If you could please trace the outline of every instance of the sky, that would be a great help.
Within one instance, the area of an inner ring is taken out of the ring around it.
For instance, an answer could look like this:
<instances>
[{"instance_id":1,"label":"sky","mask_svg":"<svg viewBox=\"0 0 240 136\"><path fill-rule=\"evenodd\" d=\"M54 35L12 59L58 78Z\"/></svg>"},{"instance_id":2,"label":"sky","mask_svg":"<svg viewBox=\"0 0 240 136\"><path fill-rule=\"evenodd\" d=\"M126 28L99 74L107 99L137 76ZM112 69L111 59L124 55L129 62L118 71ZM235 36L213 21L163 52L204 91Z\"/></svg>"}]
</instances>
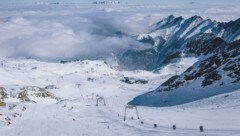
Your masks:
<instances>
[{"instance_id":1,"label":"sky","mask_svg":"<svg viewBox=\"0 0 240 136\"><path fill-rule=\"evenodd\" d=\"M124 1L128 1L128 2L130 1L136 3L162 3L167 4L171 3L169 4L176 3L184 3L182 4L194 2L197 3L208 4L206 3L211 4L225 4L230 2L226 0L122 0ZM230 0L231 2L229 3L239 3L240 5L240 0Z\"/></svg>"},{"instance_id":2,"label":"sky","mask_svg":"<svg viewBox=\"0 0 240 136\"><path fill-rule=\"evenodd\" d=\"M135 36L141 34L148 33L149 27L171 14L175 16L181 16L185 18L188 18L195 15L199 15L205 19L210 19L225 22L238 19L240 14L240 4L235 4L240 2L240 0L231 0L231 5L226 4L226 0L209 0L212 4L208 4L208 0L139 0L120 0L124 3L125 2L135 3L135 6L129 5L111 6L113 5L95 5L73 4L60 6L50 5L41 5L36 4L32 6L10 6L0 5L0 56L13 57L30 57L42 60L52 61L67 60L72 60L76 58L83 59L94 59L97 57L107 56L113 52L133 48L145 49L149 47L149 45L139 43L126 35L131 35ZM93 0L40 0L47 2L87 2L91 3ZM10 3L25 2L27 3L40 1L38 0L0 0L0 4L5 2ZM121 32L127 34L123 36L117 36L115 32ZM197 3L192 4L193 1Z\"/></svg>"},{"instance_id":3,"label":"sky","mask_svg":"<svg viewBox=\"0 0 240 136\"><path fill-rule=\"evenodd\" d=\"M228 0L230 1L224 0L118 0L121 1L123 3L137 3L137 4L141 3L156 4L154 3L165 4L180 3L184 4L189 3L193 3L210 4L240 4L240 0ZM92 2L96 0L93 0L1 0L0 3L21 3L26 2L30 3L39 2L59 2L70 3L74 2L81 3L92 3ZM103 0L97 0L95 1L105 1Z\"/></svg>"}]
</instances>

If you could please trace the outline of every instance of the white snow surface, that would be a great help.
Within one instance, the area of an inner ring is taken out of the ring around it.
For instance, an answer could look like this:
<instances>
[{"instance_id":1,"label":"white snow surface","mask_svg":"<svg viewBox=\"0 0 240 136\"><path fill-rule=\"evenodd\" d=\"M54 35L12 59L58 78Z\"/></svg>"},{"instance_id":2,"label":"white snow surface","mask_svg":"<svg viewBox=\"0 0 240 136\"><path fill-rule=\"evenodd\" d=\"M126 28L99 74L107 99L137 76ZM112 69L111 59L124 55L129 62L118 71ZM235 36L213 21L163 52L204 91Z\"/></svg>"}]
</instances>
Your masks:
<instances>
[{"instance_id":1,"label":"white snow surface","mask_svg":"<svg viewBox=\"0 0 240 136\"><path fill-rule=\"evenodd\" d=\"M204 22L199 26L201 27L199 27L193 32L189 35L186 37L189 38L195 35L200 33L201 29L206 26L210 23L210 21L206 21ZM208 31L204 32L207 33L208 33Z\"/></svg>"},{"instance_id":2,"label":"white snow surface","mask_svg":"<svg viewBox=\"0 0 240 136\"><path fill-rule=\"evenodd\" d=\"M189 26L190 27L186 27L188 28L180 35L180 39L181 38L187 34L187 32L188 32L198 25L202 22L202 19L198 18L192 22Z\"/></svg>"},{"instance_id":3,"label":"white snow surface","mask_svg":"<svg viewBox=\"0 0 240 136\"><path fill-rule=\"evenodd\" d=\"M189 4L183 5L175 4L169 5L155 4L133 5L106 5L64 4L55 5L44 2L36 3L32 5L0 4L0 56L4 56L0 61L0 87L6 88L6 92L11 96L4 99L6 106L0 106L0 136L7 136L119 136L156 136L160 135L169 136L213 136L240 135L240 90L193 102L188 104L162 108L138 107L140 120L137 120L135 111L130 109L127 112L127 119L123 122L124 106L135 97L155 89L162 83L175 74L188 68L197 58L186 59L164 68L164 72L154 73L146 71L118 71L103 61L93 61L89 60L72 62L64 64L48 62L54 60L72 60L76 58L91 59L97 54L110 54L116 49L126 49L136 42L126 37L115 37L110 35L119 30L130 35L136 35L147 32L148 27L171 14L187 18L197 14L203 17L219 21L229 21L239 18L239 5L213 5L209 6L196 4ZM54 85L57 89L45 89L59 99L48 97L41 97L31 94L31 102L23 102L15 96L22 91L19 89L27 86L40 87L44 88L49 85ZM121 81L125 77L147 80L148 84L127 84ZM106 99L106 107L100 103L97 107L96 102L100 95ZM21 57L30 57L45 60L41 61L29 59L21 59ZM199 131L199 125L204 126L204 132ZM177 130L171 129L175 123ZM155 129L153 124L158 124ZM170 29L164 32L169 33Z\"/></svg>"},{"instance_id":4,"label":"white snow surface","mask_svg":"<svg viewBox=\"0 0 240 136\"><path fill-rule=\"evenodd\" d=\"M139 112L140 120L138 120L134 110L128 109L126 121L123 121L124 107L133 98L156 88L163 82L174 74L166 74L160 73L158 74L145 71L118 71L102 61L80 61L63 64L57 63L52 63L21 59L16 60L8 59L1 59L1 65L0 69L1 73L0 82L0 86L6 88L6 92L13 94L19 92L19 88L26 86L33 86L44 87L50 85L54 85L58 89L46 89L60 99L44 98L31 96L30 99L36 102L23 102L16 98L7 98L3 100L8 104L4 107L0 107L0 130L1 136L40 136L44 135L49 136L65 136L69 135L74 136L84 135L93 136L134 135L132 136L148 135L153 136L158 135L177 136L208 135L213 136L240 135L240 120L239 116L240 110L240 89L234 92L213 97L193 102L188 104L162 108L142 107L137 107ZM124 77L130 77L136 79L143 79L149 82L146 84L127 84L121 81ZM106 106L101 103L96 107L97 96L101 96L105 98ZM182 59L184 60L178 63L182 65L187 64L187 59ZM204 126L205 131L200 133L199 129L200 125ZM171 129L173 124L177 126L176 130ZM11 124L7 124L7 119L10 119ZM153 124L157 124L157 128L154 128ZM12 105L17 105L11 110ZM185 70L186 66L181 70ZM143 124L139 123L143 120ZM192 61L196 60L192 58Z\"/></svg>"},{"instance_id":5,"label":"white snow surface","mask_svg":"<svg viewBox=\"0 0 240 136\"><path fill-rule=\"evenodd\" d=\"M198 61L198 58L194 57L182 57L180 60L174 63L171 63L162 68L158 71L159 74L164 75L177 75L181 74L188 68Z\"/></svg>"}]
</instances>

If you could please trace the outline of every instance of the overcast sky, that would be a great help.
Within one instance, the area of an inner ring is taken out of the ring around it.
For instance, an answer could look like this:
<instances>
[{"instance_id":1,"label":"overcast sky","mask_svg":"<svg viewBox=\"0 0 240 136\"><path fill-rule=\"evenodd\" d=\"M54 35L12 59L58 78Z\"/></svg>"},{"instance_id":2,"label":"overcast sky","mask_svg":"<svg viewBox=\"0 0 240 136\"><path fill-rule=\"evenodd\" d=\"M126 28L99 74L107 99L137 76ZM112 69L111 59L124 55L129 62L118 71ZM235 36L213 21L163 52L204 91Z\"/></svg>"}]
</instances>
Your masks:
<instances>
[{"instance_id":1,"label":"overcast sky","mask_svg":"<svg viewBox=\"0 0 240 136\"><path fill-rule=\"evenodd\" d=\"M240 4L240 0L118 0L124 3L153 3L166 4L179 3L183 3L183 4L192 2L206 4ZM0 0L0 3L21 3L26 2L30 3L39 2L63 2L67 3L70 2L87 3L92 3L92 1L104 1L102 0Z\"/></svg>"}]
</instances>

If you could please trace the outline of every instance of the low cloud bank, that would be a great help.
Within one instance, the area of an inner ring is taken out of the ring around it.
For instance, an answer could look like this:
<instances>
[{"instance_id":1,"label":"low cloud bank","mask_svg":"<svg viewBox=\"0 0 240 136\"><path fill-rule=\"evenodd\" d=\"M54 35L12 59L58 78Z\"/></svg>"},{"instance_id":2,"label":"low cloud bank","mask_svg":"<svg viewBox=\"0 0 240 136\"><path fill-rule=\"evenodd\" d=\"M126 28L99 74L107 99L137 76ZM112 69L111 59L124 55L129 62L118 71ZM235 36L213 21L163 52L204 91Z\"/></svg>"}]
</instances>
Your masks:
<instances>
[{"instance_id":1,"label":"low cloud bank","mask_svg":"<svg viewBox=\"0 0 240 136\"><path fill-rule=\"evenodd\" d=\"M9 7L0 5L0 56L15 58L22 57L29 57L41 60L50 61L85 59L94 59L108 56L113 52L117 52L131 48L138 49L148 48L149 45L140 43L134 40L131 36L144 33L148 33L150 26L171 14L178 16L183 16L185 19L194 15L199 15L206 19L207 18L219 21L225 21L236 20L239 16L239 5L222 6L224 5L192 4L184 4L180 7L178 4L166 5L148 4L140 5L96 5L91 5L71 4L69 5L44 5L18 6L10 5Z\"/></svg>"},{"instance_id":2,"label":"low cloud bank","mask_svg":"<svg viewBox=\"0 0 240 136\"><path fill-rule=\"evenodd\" d=\"M33 12L25 12L29 15L15 16L11 16L0 19L0 55L13 58L22 57L29 57L41 60L52 61L66 60L83 59L93 59L106 56L112 53L131 48L139 49L148 47L148 45L142 44L136 41L130 36L135 30L138 31L144 29L144 26L136 24L134 26L123 17L114 14L102 12L78 14L80 13L70 13L61 11L61 13L53 12L45 12L41 13Z\"/></svg>"}]
</instances>

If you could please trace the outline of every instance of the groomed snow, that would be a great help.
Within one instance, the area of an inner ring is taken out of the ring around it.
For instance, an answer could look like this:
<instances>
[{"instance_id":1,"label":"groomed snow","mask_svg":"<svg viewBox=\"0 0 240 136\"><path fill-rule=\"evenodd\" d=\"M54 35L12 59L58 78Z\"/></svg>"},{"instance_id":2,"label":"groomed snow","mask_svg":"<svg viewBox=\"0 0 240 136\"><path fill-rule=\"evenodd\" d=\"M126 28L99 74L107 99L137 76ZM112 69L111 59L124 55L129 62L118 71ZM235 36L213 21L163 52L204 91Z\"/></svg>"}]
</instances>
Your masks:
<instances>
[{"instance_id":1,"label":"groomed snow","mask_svg":"<svg viewBox=\"0 0 240 136\"><path fill-rule=\"evenodd\" d=\"M157 136L161 135L168 136L217 136L240 135L240 90L187 104L170 107L159 108L145 107L138 107L140 120L136 120L136 114L134 110L127 110L127 120L123 122L124 106L135 97L155 89L170 77L183 71L196 61L196 58L184 58L179 62L167 66L158 73L154 73L146 71L118 71L103 61L93 61L89 60L72 62L64 64L52 63L61 60L73 60L77 57L84 59L95 59L97 54L110 54L116 49L126 49L136 42L126 37L108 36L120 30L131 36L147 32L147 28L162 19L172 14L186 18L197 15L219 21L229 21L239 18L239 5L207 5L194 3L181 5L177 4L166 5L160 4L128 5L124 4L116 5L96 5L69 3L51 4L47 2L30 4L18 4L12 3L4 4L0 3L0 57L5 56L10 58L0 58L0 87L6 88L6 92L12 96L20 92L20 88L28 86L45 87L53 84L57 89L46 89L60 100L47 97L46 98L31 96L32 102L23 102L15 97L9 97L3 100L8 104L0 107L0 136L103 136L116 136L121 135L128 136ZM148 84L127 84L121 81L124 77L128 77L141 80L147 80ZM106 99L106 107L100 104L96 107L96 100L100 95ZM45 61L38 61L30 59L19 59L23 57L37 58ZM204 132L198 131L201 124L204 128ZM178 129L171 129L174 123ZM158 124L156 129L153 124Z\"/></svg>"},{"instance_id":2,"label":"groomed snow","mask_svg":"<svg viewBox=\"0 0 240 136\"><path fill-rule=\"evenodd\" d=\"M47 98L30 97L38 103L26 102L22 102L16 99L4 99L8 106L0 108L1 113L0 118L1 126L0 133L4 136L13 136L17 135L21 136L32 135L36 136L47 135L51 136L68 135L76 136L81 135L87 135L91 136L96 135L108 136L117 135L167 135L171 136L214 135L218 136L233 135L240 135L240 118L238 118L240 111L240 90L234 92L213 97L206 99L183 105L162 108L138 107L138 111L141 119L137 120L135 110L127 110L127 118L125 122L123 120L124 110L124 106L133 98L156 88L160 84L169 78L172 74L158 74L145 71L118 71L113 69L108 65L102 61L82 61L67 63L65 64L41 62L33 60L13 60L5 59L4 63L0 68L3 74L12 76L1 77L1 86L9 89L15 88L17 92L20 86L35 86L44 87L50 84L55 85L59 89L46 89L62 100L58 100ZM127 84L121 81L124 77L131 77L135 79L141 79L148 80L148 84ZM99 103L96 107L96 95L104 97L106 101L106 107ZM205 131L200 133L199 129L200 124L204 126ZM7 125L5 121L6 118L11 118L11 124ZM173 123L177 126L177 130L172 130ZM17 106L11 110L8 108L14 104ZM183 59L179 64L184 65L186 61ZM153 124L158 124L157 128L153 128ZM15 83L11 85L13 78ZM22 111L23 107L27 109ZM139 123L143 120L143 124ZM5 92L12 92L10 90ZM134 119L131 120L132 115Z\"/></svg>"}]
</instances>

